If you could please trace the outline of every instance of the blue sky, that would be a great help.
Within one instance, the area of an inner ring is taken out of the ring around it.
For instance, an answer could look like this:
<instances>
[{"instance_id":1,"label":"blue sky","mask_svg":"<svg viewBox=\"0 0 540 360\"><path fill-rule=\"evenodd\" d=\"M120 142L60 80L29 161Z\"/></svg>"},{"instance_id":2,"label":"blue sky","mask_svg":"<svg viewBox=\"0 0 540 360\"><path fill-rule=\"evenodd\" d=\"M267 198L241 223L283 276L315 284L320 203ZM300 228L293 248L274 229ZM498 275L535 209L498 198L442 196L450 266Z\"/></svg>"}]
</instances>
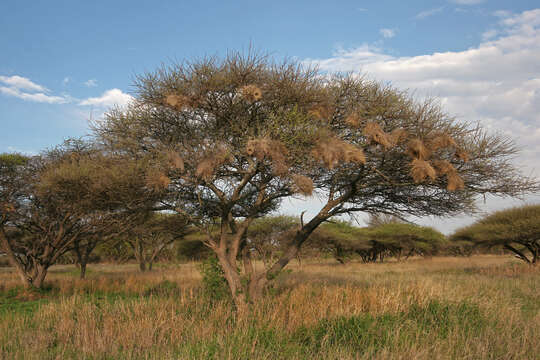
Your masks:
<instances>
[{"instance_id":1,"label":"blue sky","mask_svg":"<svg viewBox=\"0 0 540 360\"><path fill-rule=\"evenodd\" d=\"M452 0L418 1L274 1L265 3L250 1L22 1L3 0L0 4L0 151L19 151L32 153L61 142L65 137L85 135L88 131L88 117L99 117L108 107L129 101L133 76L154 69L163 63L207 55L223 55L229 50L241 50L253 46L278 58L287 56L318 65L325 71L359 71L370 77L412 90L419 96L438 95L447 110L462 120L478 121L491 130L510 134L525 151L516 163L529 173L537 174L540 166L540 8L538 1ZM449 222L434 221L438 227L446 231L464 223L468 219L455 219ZM510 203L488 200L483 209L499 208ZM434 220L422 219L426 224Z\"/></svg>"}]
</instances>

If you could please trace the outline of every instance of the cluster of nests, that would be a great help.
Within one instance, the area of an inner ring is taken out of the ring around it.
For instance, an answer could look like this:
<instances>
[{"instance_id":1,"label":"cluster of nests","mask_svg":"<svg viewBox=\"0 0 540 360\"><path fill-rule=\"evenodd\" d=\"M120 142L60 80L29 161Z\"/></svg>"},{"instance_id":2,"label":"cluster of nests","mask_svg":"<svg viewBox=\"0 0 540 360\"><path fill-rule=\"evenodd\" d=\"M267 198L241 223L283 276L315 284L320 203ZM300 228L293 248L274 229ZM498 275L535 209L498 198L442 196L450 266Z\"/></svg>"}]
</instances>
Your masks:
<instances>
[{"instance_id":1,"label":"cluster of nests","mask_svg":"<svg viewBox=\"0 0 540 360\"><path fill-rule=\"evenodd\" d=\"M386 150L408 140L406 146L408 155L413 159L410 164L411 170L411 176L416 183L435 180L440 176L445 176L447 181L447 190L452 191L464 189L464 183L457 170L448 160L429 159L438 149L451 148L455 150L455 157L465 162L468 161L468 154L457 146L456 141L446 134L437 135L427 141L417 138L409 140L407 132L403 129L398 128L389 133L385 132L377 122L368 122L363 129L363 133L369 140L371 144L379 144ZM324 164L327 168L332 169L342 163L366 164L366 156L361 148L337 138L329 134L323 134L311 153L313 157ZM288 153L284 145L280 141L264 138L249 140L246 146L246 153L260 160L264 158L271 160L273 174L279 176L286 176L289 170L286 160ZM217 168L232 159L225 145L219 145L210 154L200 161L196 169L196 176L205 180L210 180ZM165 97L165 104L180 110L195 106L195 100L184 95L170 94ZM238 94L248 102L256 102L262 98L262 91L258 86L251 84L238 88ZM313 188L312 180L302 175L292 175L291 177L299 193L311 195ZM181 171L184 171L184 163L181 157L175 151L166 153L170 166ZM327 118L331 116L329 107L321 106L310 109L309 114L317 118ZM157 187L168 186L167 177L156 172L151 178L151 182ZM360 127L362 122L359 114L353 113L346 118L345 122L352 127Z\"/></svg>"},{"instance_id":2,"label":"cluster of nests","mask_svg":"<svg viewBox=\"0 0 540 360\"><path fill-rule=\"evenodd\" d=\"M416 138L409 140L406 145L408 155L413 159L411 163L411 175L415 183L421 183L427 180L433 181L439 176L445 176L447 180L447 189L450 191L460 190L464 188L464 182L458 173L457 169L447 160L440 160L434 159L430 161L430 157L438 150L448 148L454 149L454 153L455 157L466 163L469 159L469 155L464 150L460 149L454 139L446 134L439 134L426 141ZM363 132L372 142L382 145L386 150L407 139L407 134L405 130L401 129L396 129L389 133L385 133L378 123L371 122L366 125Z\"/></svg>"},{"instance_id":3,"label":"cluster of nests","mask_svg":"<svg viewBox=\"0 0 540 360\"><path fill-rule=\"evenodd\" d=\"M196 107L200 103L196 96L189 96L181 95L174 93L166 95L163 99L163 103L168 106L180 111ZM238 94L245 100L250 103L253 103L262 99L262 90L258 86L253 84L248 84L250 85L245 85L238 88Z\"/></svg>"}]
</instances>

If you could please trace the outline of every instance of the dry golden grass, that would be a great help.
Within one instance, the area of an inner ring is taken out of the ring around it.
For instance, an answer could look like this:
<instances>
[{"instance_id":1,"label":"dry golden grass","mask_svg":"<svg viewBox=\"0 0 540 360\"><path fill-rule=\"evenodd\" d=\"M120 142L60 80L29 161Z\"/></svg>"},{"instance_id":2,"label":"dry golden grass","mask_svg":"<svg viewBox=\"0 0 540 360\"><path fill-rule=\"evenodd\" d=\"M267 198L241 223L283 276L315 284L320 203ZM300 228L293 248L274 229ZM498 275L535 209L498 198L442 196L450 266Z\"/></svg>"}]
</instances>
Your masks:
<instances>
[{"instance_id":1,"label":"dry golden grass","mask_svg":"<svg viewBox=\"0 0 540 360\"><path fill-rule=\"evenodd\" d=\"M0 293L5 295L0 305L0 359L54 359L77 358L108 359L290 359L536 359L540 353L540 269L519 264L508 257L479 256L469 258L414 259L404 262L338 265L331 261L306 261L291 266L292 272L278 278L276 287L266 299L253 307L247 316L237 317L228 301L212 301L200 295L200 276L194 263L172 266L144 274L137 273L134 265L90 265L89 280L78 280L72 266L56 266L48 279L52 289L33 298L8 298L18 284L13 274L5 269L0 272Z\"/></svg>"}]
</instances>

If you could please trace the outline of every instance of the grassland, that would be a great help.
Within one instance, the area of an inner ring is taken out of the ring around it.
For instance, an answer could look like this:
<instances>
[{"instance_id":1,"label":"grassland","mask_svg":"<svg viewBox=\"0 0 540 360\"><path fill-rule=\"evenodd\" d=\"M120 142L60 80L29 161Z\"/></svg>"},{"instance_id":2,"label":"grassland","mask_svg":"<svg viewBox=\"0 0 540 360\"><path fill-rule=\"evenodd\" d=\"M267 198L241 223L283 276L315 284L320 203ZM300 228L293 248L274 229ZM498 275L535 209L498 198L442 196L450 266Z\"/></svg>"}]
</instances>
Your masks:
<instances>
[{"instance_id":1,"label":"grassland","mask_svg":"<svg viewBox=\"0 0 540 360\"><path fill-rule=\"evenodd\" d=\"M87 280L79 280L74 266L55 266L49 274L46 291L32 292L20 288L16 277L6 268L0 269L0 359L7 359L386 359L540 359L540 269L523 265L508 257L479 256L470 258L415 259L400 263L339 265L331 262L305 262L293 265L290 271L280 277L270 296L244 316L237 316L228 301L209 298L201 293L201 280L196 264L162 265L149 274L138 273L135 265L90 265Z\"/></svg>"}]
</instances>

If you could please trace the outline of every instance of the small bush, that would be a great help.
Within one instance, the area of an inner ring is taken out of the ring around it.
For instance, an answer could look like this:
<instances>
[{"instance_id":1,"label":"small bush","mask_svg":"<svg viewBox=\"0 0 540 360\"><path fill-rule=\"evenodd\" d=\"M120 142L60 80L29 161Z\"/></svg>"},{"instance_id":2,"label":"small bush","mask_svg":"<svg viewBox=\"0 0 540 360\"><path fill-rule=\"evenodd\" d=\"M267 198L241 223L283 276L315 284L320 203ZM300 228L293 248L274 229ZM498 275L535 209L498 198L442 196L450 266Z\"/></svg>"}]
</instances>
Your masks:
<instances>
[{"instance_id":1,"label":"small bush","mask_svg":"<svg viewBox=\"0 0 540 360\"><path fill-rule=\"evenodd\" d=\"M203 294L209 299L213 301L217 301L229 298L229 289L222 269L217 258L214 256L208 258L201 263L199 267L202 277L202 282Z\"/></svg>"}]
</instances>

